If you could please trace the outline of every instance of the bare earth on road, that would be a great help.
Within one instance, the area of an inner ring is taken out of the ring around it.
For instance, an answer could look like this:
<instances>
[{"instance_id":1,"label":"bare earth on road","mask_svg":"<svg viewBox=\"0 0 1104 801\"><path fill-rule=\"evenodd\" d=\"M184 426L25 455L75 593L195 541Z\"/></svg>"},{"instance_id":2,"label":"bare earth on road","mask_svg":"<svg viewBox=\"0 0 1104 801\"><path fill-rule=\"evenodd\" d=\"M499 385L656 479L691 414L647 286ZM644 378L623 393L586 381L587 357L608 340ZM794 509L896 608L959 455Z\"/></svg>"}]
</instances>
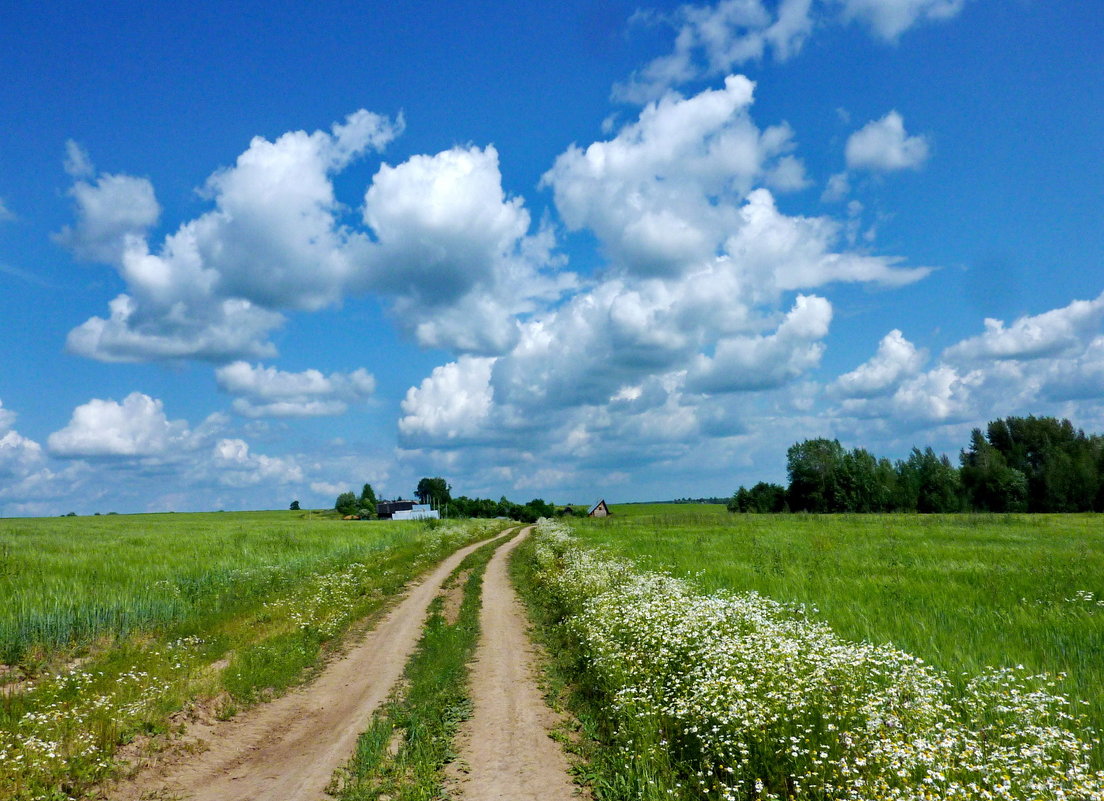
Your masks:
<instances>
[{"instance_id":1,"label":"bare earth on road","mask_svg":"<svg viewBox=\"0 0 1104 801\"><path fill-rule=\"evenodd\" d=\"M484 543L478 543L461 549L447 558L415 587L363 640L325 668L315 682L222 724L190 727L188 738L205 740L208 749L156 775L142 774L112 789L109 797L121 801L147 798L178 798L193 801L320 801L335 771L352 756L358 735L367 727L372 712L383 703L400 677L420 637L429 606L443 582L466 556Z\"/></svg>"},{"instance_id":2,"label":"bare earth on road","mask_svg":"<svg viewBox=\"0 0 1104 801\"><path fill-rule=\"evenodd\" d=\"M568 762L559 744L550 738L548 732L559 720L545 703L536 681L536 654L527 634L526 618L507 575L507 556L532 529L528 529L498 549L487 566L482 590L481 636L472 670L473 717L466 723L459 754L470 770L458 786L461 796L469 801L508 799L516 801L564 801L575 797L577 791L570 778Z\"/></svg>"}]
</instances>

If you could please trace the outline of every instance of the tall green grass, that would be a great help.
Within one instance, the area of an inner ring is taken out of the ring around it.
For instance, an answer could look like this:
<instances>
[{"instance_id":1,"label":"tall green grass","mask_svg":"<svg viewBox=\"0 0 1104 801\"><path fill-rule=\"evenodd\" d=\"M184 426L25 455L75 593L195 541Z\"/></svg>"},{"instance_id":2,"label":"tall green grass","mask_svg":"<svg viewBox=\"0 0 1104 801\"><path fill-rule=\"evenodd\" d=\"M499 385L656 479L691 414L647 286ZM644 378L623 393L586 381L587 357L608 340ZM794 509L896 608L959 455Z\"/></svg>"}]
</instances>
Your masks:
<instances>
[{"instance_id":1,"label":"tall green grass","mask_svg":"<svg viewBox=\"0 0 1104 801\"><path fill-rule=\"evenodd\" d=\"M389 550L410 538L418 523L350 523L315 517L302 512L259 512L253 513L169 514L43 519L0 520L0 662L15 664L33 651L49 652L107 635L124 636L135 631L176 626L188 620L209 620L233 613L290 586L311 573L325 572L371 553Z\"/></svg>"},{"instance_id":2,"label":"tall green grass","mask_svg":"<svg viewBox=\"0 0 1104 801\"><path fill-rule=\"evenodd\" d=\"M1022 665L1031 671L1068 675L1059 687L1073 698L1087 702L1086 711L1095 729L1104 732L1104 591L1104 518L1092 515L731 515L718 506L614 506L612 518L573 520L572 525L583 541L629 558L645 569L666 571L690 579L703 590L753 590L776 600L802 603L846 638L893 644L953 674L976 674L985 667ZM1097 763L1104 766L1104 753L1097 753Z\"/></svg>"}]
</instances>

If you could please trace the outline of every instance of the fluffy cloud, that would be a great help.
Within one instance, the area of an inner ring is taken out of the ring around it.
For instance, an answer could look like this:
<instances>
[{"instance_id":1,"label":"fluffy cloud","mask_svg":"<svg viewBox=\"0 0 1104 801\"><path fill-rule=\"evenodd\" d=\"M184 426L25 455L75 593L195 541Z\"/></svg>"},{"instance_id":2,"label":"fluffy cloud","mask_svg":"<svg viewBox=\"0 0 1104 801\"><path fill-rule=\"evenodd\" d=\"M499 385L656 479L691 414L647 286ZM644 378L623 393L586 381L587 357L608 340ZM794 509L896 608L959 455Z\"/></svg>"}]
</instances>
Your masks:
<instances>
[{"instance_id":1,"label":"fluffy cloud","mask_svg":"<svg viewBox=\"0 0 1104 801\"><path fill-rule=\"evenodd\" d=\"M1053 360L1047 367L1043 391L1048 399L1056 401L1100 401L1104 396L1104 335L1093 337L1082 351L1071 358Z\"/></svg>"},{"instance_id":2,"label":"fluffy cloud","mask_svg":"<svg viewBox=\"0 0 1104 801\"><path fill-rule=\"evenodd\" d=\"M257 136L232 167L215 172L208 180L204 193L214 201L214 209L182 226L154 253L134 221L131 199L144 179L106 175L94 186L81 181L72 190L78 201L78 225L59 235L80 253L115 264L129 290L115 299L109 319L94 317L70 333L69 348L83 355L108 361L174 358L226 359L234 356L259 357L275 353L266 335L283 321L280 309L314 310L339 300L349 285L363 280L362 252L371 245L364 234L340 225L331 177L369 149L380 149L398 134L403 125L361 109L327 132L288 132L273 142Z\"/></svg>"},{"instance_id":3,"label":"fluffy cloud","mask_svg":"<svg viewBox=\"0 0 1104 801\"><path fill-rule=\"evenodd\" d=\"M688 376L687 387L692 391L713 393L769 389L781 386L818 364L825 347L820 341L827 335L832 315L831 306L827 300L814 296L798 295L793 307L773 334L764 336L728 338L718 341L713 356L699 355Z\"/></svg>"},{"instance_id":4,"label":"fluffy cloud","mask_svg":"<svg viewBox=\"0 0 1104 801\"><path fill-rule=\"evenodd\" d=\"M907 136L902 116L894 109L880 119L870 122L859 130L851 134L846 144L845 154L848 167L852 169L863 169L886 172L904 169L918 169L928 158L929 146L925 136Z\"/></svg>"},{"instance_id":5,"label":"fluffy cloud","mask_svg":"<svg viewBox=\"0 0 1104 801\"><path fill-rule=\"evenodd\" d=\"M276 347L266 339L270 332L284 323L282 314L259 308L247 300L237 298L225 299L209 298L206 304L196 303L187 307L173 306L160 313L141 306L138 300L124 293L109 301L109 318L94 317L70 331L66 341L66 348L73 353L106 362L136 362L154 360L204 359L217 362L237 357L270 358L276 355Z\"/></svg>"},{"instance_id":6,"label":"fluffy cloud","mask_svg":"<svg viewBox=\"0 0 1104 801\"><path fill-rule=\"evenodd\" d=\"M421 442L440 442L463 441L481 430L491 410L493 394L489 381L494 359L466 356L458 361L435 368L419 387L409 389L402 403L403 416L398 423L402 436Z\"/></svg>"},{"instance_id":7,"label":"fluffy cloud","mask_svg":"<svg viewBox=\"0 0 1104 801\"><path fill-rule=\"evenodd\" d=\"M688 99L672 93L645 107L636 121L624 126L613 140L594 143L584 149L572 145L541 180L553 189L557 209L570 230L589 228L598 236L615 265L639 275L669 275L711 258L727 234L738 226L736 205L772 164L772 160L792 149L792 132L784 125L760 131L748 116L755 85L743 76L728 76L722 89L708 90Z\"/></svg>"},{"instance_id":8,"label":"fluffy cloud","mask_svg":"<svg viewBox=\"0 0 1104 801\"><path fill-rule=\"evenodd\" d=\"M984 320L985 332L978 336L969 338L947 349L942 356L949 361L968 361L995 359L1036 359L1053 356L1083 345L1086 339L1099 332L1104 315L1104 292L1092 301L1077 300L1064 307L1033 316L1022 317L1006 328L1002 320L988 318Z\"/></svg>"},{"instance_id":9,"label":"fluffy cloud","mask_svg":"<svg viewBox=\"0 0 1104 801\"><path fill-rule=\"evenodd\" d=\"M565 151L544 178L569 229L594 231L612 262L603 276L559 305L517 321L517 340L507 352L486 358L463 357L439 368L406 395L399 429L406 448L433 448L442 459L460 444L482 446L487 457L514 462L522 457L503 454L511 448L537 450L593 466L610 459L659 460L680 458L695 440L735 436L744 430L741 409L779 402L773 394L819 364L832 315L831 303L807 290L842 281L900 286L924 278L928 270L899 268L895 259L841 250L844 225L826 217L795 217L782 214L764 183L771 181L771 165L791 147L788 128L758 129L747 114L754 85L735 75L719 88L686 99L670 93L603 141Z\"/></svg>"},{"instance_id":10,"label":"fluffy cloud","mask_svg":"<svg viewBox=\"0 0 1104 801\"><path fill-rule=\"evenodd\" d=\"M1099 414L1102 410L1099 402L1104 392L1104 335L1100 330L1104 314L1104 294L1091 301L1075 301L1064 307L1019 319L1007 328L998 320L985 320L985 332L946 348L934 368L919 373L923 355L895 331L882 340L875 358L839 378L832 386L833 394L844 399L834 413L842 417L881 418L897 429L956 423L979 423L1008 414ZM1058 402L1073 402L1081 405L1052 406Z\"/></svg>"},{"instance_id":11,"label":"fluffy cloud","mask_svg":"<svg viewBox=\"0 0 1104 801\"><path fill-rule=\"evenodd\" d=\"M190 358L217 361L275 356L269 334L283 323L286 310L317 311L350 295L376 292L388 299L396 320L419 344L462 352L499 353L509 349L518 336L514 316L529 313L576 284L573 275L559 272L550 231L529 232L531 221L521 199L505 195L495 148L459 147L431 156L418 155L397 166L382 165L365 193L363 228L347 223L334 191L333 177L369 150L381 150L404 125L361 109L327 132L292 131L272 141L256 136L232 166L213 173L202 190L214 209L185 223L156 247L148 242L132 201L139 188L153 192L147 181L127 176L104 176L94 185L79 180L72 191L78 202L78 224L58 234L77 254L114 264L128 289L111 302L108 317L93 317L69 333L70 351L107 362ZM797 180L793 167L781 172L778 181Z\"/></svg>"},{"instance_id":12,"label":"fluffy cloud","mask_svg":"<svg viewBox=\"0 0 1104 801\"><path fill-rule=\"evenodd\" d=\"M83 260L109 262L119 259L125 251L129 242L140 240L157 221L161 210L155 196L153 187L148 179L116 174L102 174L92 183L82 180L76 182L69 192L76 205L77 224L72 227L66 226L55 235L55 240Z\"/></svg>"},{"instance_id":13,"label":"fluffy cloud","mask_svg":"<svg viewBox=\"0 0 1104 801\"><path fill-rule=\"evenodd\" d=\"M710 77L726 73L734 67L750 61L760 60L769 48L777 61L784 61L799 51L812 29L811 0L781 0L774 14L759 0L723 0L715 5L699 6L684 5L677 10L670 21L677 30L674 52L654 60L624 83L614 86L613 98L627 102L643 103L661 96L668 88L702 77Z\"/></svg>"},{"instance_id":14,"label":"fluffy cloud","mask_svg":"<svg viewBox=\"0 0 1104 801\"><path fill-rule=\"evenodd\" d=\"M120 403L113 400L93 399L75 409L68 426L48 436L47 445L52 455L62 457L138 457L157 456L190 444L191 433L188 424L184 420L171 421L167 418L161 401L139 392L133 392Z\"/></svg>"},{"instance_id":15,"label":"fluffy cloud","mask_svg":"<svg viewBox=\"0 0 1104 801\"><path fill-rule=\"evenodd\" d=\"M16 416L11 410L5 408L0 400L0 477L10 480L26 477L43 459L41 446L36 442L23 436L13 429Z\"/></svg>"},{"instance_id":16,"label":"fluffy cloud","mask_svg":"<svg viewBox=\"0 0 1104 801\"><path fill-rule=\"evenodd\" d=\"M311 474L327 469L318 461L305 466L301 455L273 456L254 452L244 438L226 435L229 419L216 413L193 427L184 420L170 420L161 401L135 391L121 401L94 399L76 408L68 425L48 437L46 453L40 446L11 429L15 416L0 405L0 514L56 514L76 509L148 509L241 507L243 491L251 497L244 505L272 505L271 488L277 487L291 495ZM222 493L231 488L239 500L227 503ZM171 476L172 491L166 491L166 476Z\"/></svg>"},{"instance_id":17,"label":"fluffy cloud","mask_svg":"<svg viewBox=\"0 0 1104 801\"><path fill-rule=\"evenodd\" d=\"M294 460L267 456L262 454L253 454L245 441L240 439L220 439L212 448L212 462L220 484L230 487L243 487L265 484L285 485L299 483L304 480L303 470Z\"/></svg>"},{"instance_id":18,"label":"fluffy cloud","mask_svg":"<svg viewBox=\"0 0 1104 801\"><path fill-rule=\"evenodd\" d=\"M837 378L832 387L835 394L845 398L862 398L878 396L890 392L897 387L904 378L917 374L926 360L927 355L906 339L900 330L894 329L881 340L876 353L870 360L855 369Z\"/></svg>"},{"instance_id":19,"label":"fluffy cloud","mask_svg":"<svg viewBox=\"0 0 1104 801\"><path fill-rule=\"evenodd\" d=\"M294 373L239 361L218 368L215 373L218 386L225 392L237 396L233 402L233 409L246 417L307 417L343 414L351 402L360 402L370 397L375 390L375 379L363 367L346 374L337 372L326 375L315 369Z\"/></svg>"},{"instance_id":20,"label":"fluffy cloud","mask_svg":"<svg viewBox=\"0 0 1104 801\"><path fill-rule=\"evenodd\" d=\"M964 6L967 0L839 0L842 5L842 14L844 21L857 20L867 25L875 35L886 41L894 41L906 30L921 21L943 21L957 16Z\"/></svg>"},{"instance_id":21,"label":"fluffy cloud","mask_svg":"<svg viewBox=\"0 0 1104 801\"><path fill-rule=\"evenodd\" d=\"M571 276L552 277L543 270L555 263L550 254L552 242L549 232L529 236L530 218L520 198L508 198L502 187L497 150L492 146L456 148L433 155L415 156L396 167L382 165L365 194L364 221L373 230L378 244L370 251L372 289L392 296L396 320L422 345L478 353L501 353L512 345L518 336L513 316L533 310L537 301L553 299L574 282Z\"/></svg>"}]
</instances>

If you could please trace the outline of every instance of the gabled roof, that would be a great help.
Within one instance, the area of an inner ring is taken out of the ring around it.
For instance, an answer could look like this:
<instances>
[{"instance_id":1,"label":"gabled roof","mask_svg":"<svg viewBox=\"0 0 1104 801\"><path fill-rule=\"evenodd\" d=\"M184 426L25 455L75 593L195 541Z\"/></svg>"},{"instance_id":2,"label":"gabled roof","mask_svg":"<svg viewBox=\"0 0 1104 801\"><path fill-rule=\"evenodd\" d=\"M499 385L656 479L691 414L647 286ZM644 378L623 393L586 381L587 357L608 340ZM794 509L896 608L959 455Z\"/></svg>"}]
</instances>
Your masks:
<instances>
[{"instance_id":1,"label":"gabled roof","mask_svg":"<svg viewBox=\"0 0 1104 801\"><path fill-rule=\"evenodd\" d=\"M589 509L587 514L590 515L594 513L599 507L605 507L608 512L608 507L603 499L601 499L597 502Z\"/></svg>"}]
</instances>

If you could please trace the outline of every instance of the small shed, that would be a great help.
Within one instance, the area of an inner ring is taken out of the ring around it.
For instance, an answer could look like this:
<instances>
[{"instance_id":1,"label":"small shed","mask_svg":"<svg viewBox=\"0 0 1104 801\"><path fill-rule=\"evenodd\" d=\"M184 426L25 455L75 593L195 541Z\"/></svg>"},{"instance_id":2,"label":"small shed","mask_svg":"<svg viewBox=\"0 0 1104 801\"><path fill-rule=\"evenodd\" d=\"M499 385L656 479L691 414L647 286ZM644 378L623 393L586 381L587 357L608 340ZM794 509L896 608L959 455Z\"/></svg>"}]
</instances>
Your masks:
<instances>
[{"instance_id":1,"label":"small shed","mask_svg":"<svg viewBox=\"0 0 1104 801\"><path fill-rule=\"evenodd\" d=\"M588 517L607 517L611 514L607 505L603 498L591 507L587 514Z\"/></svg>"}]
</instances>

